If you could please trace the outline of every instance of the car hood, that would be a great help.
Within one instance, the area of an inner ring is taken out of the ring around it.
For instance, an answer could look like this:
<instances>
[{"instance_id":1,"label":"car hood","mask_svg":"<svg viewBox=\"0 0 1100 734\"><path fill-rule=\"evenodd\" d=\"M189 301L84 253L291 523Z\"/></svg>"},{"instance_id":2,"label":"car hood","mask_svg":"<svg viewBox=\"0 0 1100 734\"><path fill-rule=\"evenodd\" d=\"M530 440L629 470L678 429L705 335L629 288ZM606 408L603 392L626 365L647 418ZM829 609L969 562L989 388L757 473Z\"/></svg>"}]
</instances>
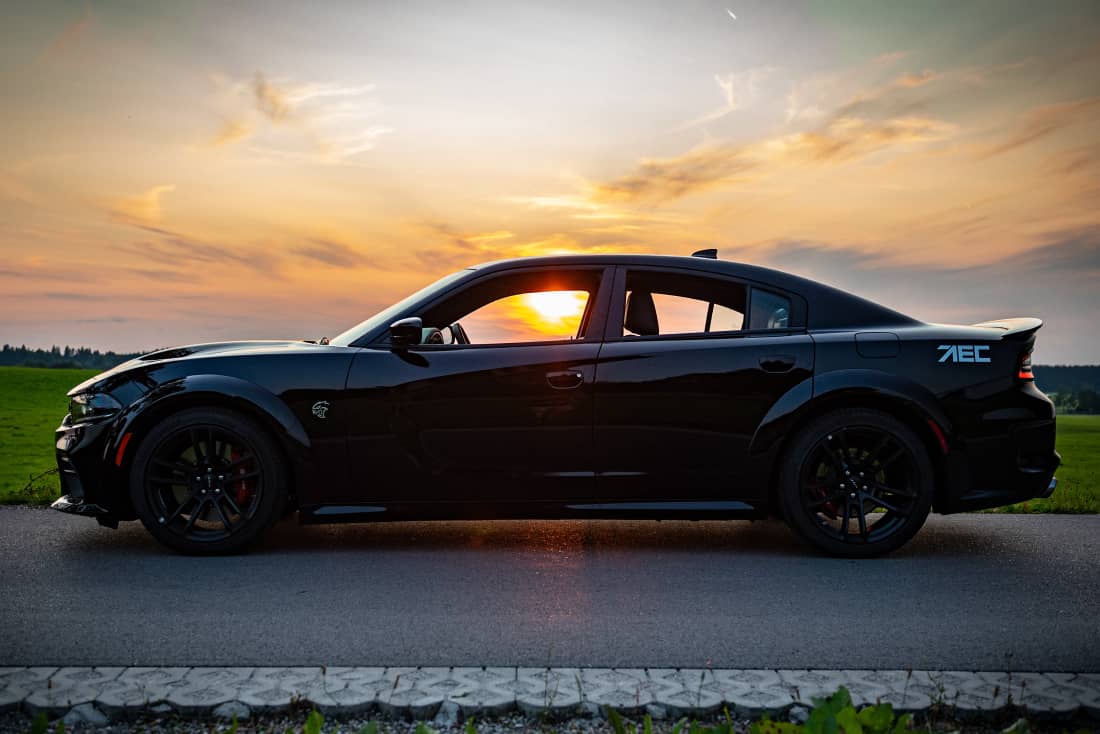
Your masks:
<instances>
[{"instance_id":1,"label":"car hood","mask_svg":"<svg viewBox=\"0 0 1100 734\"><path fill-rule=\"evenodd\" d=\"M224 357L284 353L289 350L310 351L337 349L341 348L301 341L283 340L255 340L206 343L173 347L156 350L118 365L87 380L68 391L68 396L98 388L112 377L144 367L163 362L196 358Z\"/></svg>"}]
</instances>

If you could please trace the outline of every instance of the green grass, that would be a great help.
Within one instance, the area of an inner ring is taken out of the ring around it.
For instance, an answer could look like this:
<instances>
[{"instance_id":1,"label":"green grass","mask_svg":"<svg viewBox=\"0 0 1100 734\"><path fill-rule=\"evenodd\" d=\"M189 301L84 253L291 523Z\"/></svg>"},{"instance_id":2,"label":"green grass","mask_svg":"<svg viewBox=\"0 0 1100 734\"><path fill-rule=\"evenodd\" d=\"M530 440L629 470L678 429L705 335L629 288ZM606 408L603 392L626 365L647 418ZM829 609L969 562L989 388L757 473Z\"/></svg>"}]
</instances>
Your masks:
<instances>
[{"instance_id":1,"label":"green grass","mask_svg":"<svg viewBox=\"0 0 1100 734\"><path fill-rule=\"evenodd\" d=\"M46 504L59 496L59 485L56 475L49 474L28 485L30 478L56 469L53 432L68 411L66 391L98 372L93 370L0 367L0 503Z\"/></svg>"},{"instance_id":2,"label":"green grass","mask_svg":"<svg viewBox=\"0 0 1100 734\"><path fill-rule=\"evenodd\" d=\"M66 391L94 374L96 370L83 370L0 367L0 503L48 504L59 495L59 485L55 474L47 474L30 483L30 478L54 470L53 432L67 411ZM1100 415L1067 415L1058 417L1057 447L1064 460L1057 473L1059 487L1051 498L1025 502L996 510L1000 512L1100 513Z\"/></svg>"}]
</instances>

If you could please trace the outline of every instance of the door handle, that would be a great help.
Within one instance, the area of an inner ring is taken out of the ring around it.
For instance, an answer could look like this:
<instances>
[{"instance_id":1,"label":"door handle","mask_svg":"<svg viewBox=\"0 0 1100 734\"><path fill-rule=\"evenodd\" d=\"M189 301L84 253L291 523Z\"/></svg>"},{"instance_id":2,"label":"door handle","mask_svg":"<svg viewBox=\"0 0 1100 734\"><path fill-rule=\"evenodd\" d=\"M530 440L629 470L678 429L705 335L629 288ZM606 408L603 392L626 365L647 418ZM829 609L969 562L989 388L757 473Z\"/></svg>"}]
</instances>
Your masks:
<instances>
[{"instance_id":1,"label":"door handle","mask_svg":"<svg viewBox=\"0 0 1100 734\"><path fill-rule=\"evenodd\" d=\"M546 373L546 378L549 385L556 389L573 389L579 387L583 382L583 373L578 370L566 370Z\"/></svg>"},{"instance_id":2,"label":"door handle","mask_svg":"<svg viewBox=\"0 0 1100 734\"><path fill-rule=\"evenodd\" d=\"M783 373L791 370L796 365L796 358L791 355L768 355L760 358L759 363L762 369L768 372L779 373Z\"/></svg>"}]
</instances>

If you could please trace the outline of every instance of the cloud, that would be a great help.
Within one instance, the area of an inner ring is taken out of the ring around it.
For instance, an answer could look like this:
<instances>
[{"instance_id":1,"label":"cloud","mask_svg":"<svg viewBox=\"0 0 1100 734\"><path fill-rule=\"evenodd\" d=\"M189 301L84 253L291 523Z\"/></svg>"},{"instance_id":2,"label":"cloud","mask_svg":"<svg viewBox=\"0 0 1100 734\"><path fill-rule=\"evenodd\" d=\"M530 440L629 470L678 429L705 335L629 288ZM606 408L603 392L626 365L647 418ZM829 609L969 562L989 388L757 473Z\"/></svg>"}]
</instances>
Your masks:
<instances>
[{"instance_id":1,"label":"cloud","mask_svg":"<svg viewBox=\"0 0 1100 734\"><path fill-rule=\"evenodd\" d=\"M124 222L141 224L148 223L154 223L160 220L161 214L161 196L166 193L174 191L176 185L169 184L154 186L143 193L136 196L119 198L111 206L111 215Z\"/></svg>"},{"instance_id":2,"label":"cloud","mask_svg":"<svg viewBox=\"0 0 1100 734\"><path fill-rule=\"evenodd\" d=\"M901 147L941 140L952 134L956 128L952 124L932 118L920 117L908 117L879 121L848 117L835 118L822 130L792 135L778 141L778 145L788 153L806 156L818 162L839 162L865 156L888 147Z\"/></svg>"},{"instance_id":3,"label":"cloud","mask_svg":"<svg viewBox=\"0 0 1100 734\"><path fill-rule=\"evenodd\" d=\"M759 163L751 158L744 148L726 145L703 145L675 158L642 160L634 172L609 182L595 186L591 197L597 201L635 201L645 199L664 201L715 188L758 167Z\"/></svg>"},{"instance_id":4,"label":"cloud","mask_svg":"<svg viewBox=\"0 0 1100 734\"><path fill-rule=\"evenodd\" d=\"M263 74L257 73L254 80L252 88L255 99L256 108L271 121L277 123L283 122L291 116L292 108L285 92L269 82Z\"/></svg>"},{"instance_id":5,"label":"cloud","mask_svg":"<svg viewBox=\"0 0 1100 734\"><path fill-rule=\"evenodd\" d=\"M301 257L333 267L342 268L354 268L369 264L369 260L366 256L347 245L339 242L320 238L310 238L307 244L294 249L295 253Z\"/></svg>"},{"instance_id":6,"label":"cloud","mask_svg":"<svg viewBox=\"0 0 1100 734\"><path fill-rule=\"evenodd\" d=\"M1063 129L1083 121L1095 122L1097 110L1100 110L1100 97L1091 97L1040 107L1031 112L1024 123L1003 140L981 152L978 158L987 158L1003 154L1029 144Z\"/></svg>"},{"instance_id":7,"label":"cloud","mask_svg":"<svg viewBox=\"0 0 1100 734\"><path fill-rule=\"evenodd\" d=\"M667 201L715 189L755 175L761 175L802 163L838 163L854 160L888 148L899 149L943 139L954 132L954 125L933 118L909 117L878 121L849 117L833 118L826 126L814 131L792 134L745 145L705 144L675 158L643 160L633 173L593 187L592 198L596 201Z\"/></svg>"},{"instance_id":8,"label":"cloud","mask_svg":"<svg viewBox=\"0 0 1100 734\"><path fill-rule=\"evenodd\" d=\"M118 246L118 250L160 265L161 280L172 279L171 272L188 275L195 273L202 275L210 271L204 266L217 265L244 268L271 278L281 278L278 268L280 261L278 256L257 248L234 248L210 243L159 227L138 225L141 229L157 237Z\"/></svg>"},{"instance_id":9,"label":"cloud","mask_svg":"<svg viewBox=\"0 0 1100 734\"><path fill-rule=\"evenodd\" d=\"M724 75L714 74L714 80L720 91L723 105L684 124L680 129L687 128L712 122L722 118L729 114L752 104L757 98L760 81L767 75L775 71L775 67L758 67L740 72L730 72Z\"/></svg>"},{"instance_id":10,"label":"cloud","mask_svg":"<svg viewBox=\"0 0 1100 734\"><path fill-rule=\"evenodd\" d=\"M225 121L219 131L209 138L209 147L220 147L254 139L247 150L254 154L279 160L332 164L348 163L357 156L374 149L380 136L393 131L391 127L373 123L380 107L371 95L377 87L373 84L352 85L324 82L297 83L286 79L271 79L259 71L249 80L236 80L215 74L210 77L218 91Z\"/></svg>"},{"instance_id":11,"label":"cloud","mask_svg":"<svg viewBox=\"0 0 1100 734\"><path fill-rule=\"evenodd\" d=\"M95 21L90 5L85 1L83 13L79 19L69 22L42 52L41 57L50 57L62 54L72 47L78 44L94 25Z\"/></svg>"},{"instance_id":12,"label":"cloud","mask_svg":"<svg viewBox=\"0 0 1100 734\"><path fill-rule=\"evenodd\" d=\"M231 120L227 120L220 131L210 140L210 145L216 147L231 144L245 139L253 134L255 127L250 123L245 121Z\"/></svg>"}]
</instances>

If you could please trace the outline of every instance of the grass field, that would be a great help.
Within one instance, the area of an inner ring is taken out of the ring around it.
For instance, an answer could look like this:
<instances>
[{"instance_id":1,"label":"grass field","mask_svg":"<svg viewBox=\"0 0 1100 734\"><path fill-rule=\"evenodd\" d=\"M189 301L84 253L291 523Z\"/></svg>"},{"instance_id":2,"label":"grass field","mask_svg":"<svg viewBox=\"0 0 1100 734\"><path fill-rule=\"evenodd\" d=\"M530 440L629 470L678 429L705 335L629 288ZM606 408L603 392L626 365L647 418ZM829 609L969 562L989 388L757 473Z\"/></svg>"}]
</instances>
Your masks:
<instances>
[{"instance_id":1,"label":"grass field","mask_svg":"<svg viewBox=\"0 0 1100 734\"><path fill-rule=\"evenodd\" d=\"M53 431L67 411L66 391L93 375L96 371L6 367L0 367L0 503L47 504L59 495L56 476L50 474L28 485L29 478L54 469ZM1050 499L1032 501L996 510L1000 512L1041 512L1100 513L1100 416L1070 415L1058 417L1058 449L1064 460L1058 472L1059 487Z\"/></svg>"},{"instance_id":2,"label":"grass field","mask_svg":"<svg viewBox=\"0 0 1100 734\"><path fill-rule=\"evenodd\" d=\"M67 391L94 374L96 370L53 369L12 367L0 367L0 503L49 503L59 495L57 476L49 475L34 483L26 492L29 478L55 468L53 431L68 411Z\"/></svg>"}]
</instances>

